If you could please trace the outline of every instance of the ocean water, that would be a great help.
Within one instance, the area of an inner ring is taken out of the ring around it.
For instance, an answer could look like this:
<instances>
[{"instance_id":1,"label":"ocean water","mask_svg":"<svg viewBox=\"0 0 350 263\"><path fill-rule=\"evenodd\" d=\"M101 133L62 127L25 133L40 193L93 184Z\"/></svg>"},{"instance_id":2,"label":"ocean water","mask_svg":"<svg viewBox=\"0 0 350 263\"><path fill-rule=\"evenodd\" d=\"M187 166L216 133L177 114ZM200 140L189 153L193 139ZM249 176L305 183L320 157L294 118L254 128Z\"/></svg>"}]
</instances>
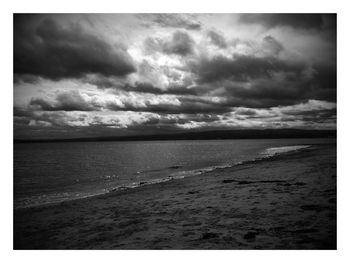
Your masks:
<instances>
[{"instance_id":1,"label":"ocean water","mask_svg":"<svg viewBox=\"0 0 350 263\"><path fill-rule=\"evenodd\" d=\"M37 143L22 143L14 145L14 208L40 205L106 193L110 191L117 191L132 187L141 187L147 184L182 178L188 176L199 176L204 172L219 168L233 166L238 163L259 158L264 158L280 153L299 149L314 144L335 143L334 139L267 139L262 140L206 140L184 141L98 142Z\"/></svg>"}]
</instances>

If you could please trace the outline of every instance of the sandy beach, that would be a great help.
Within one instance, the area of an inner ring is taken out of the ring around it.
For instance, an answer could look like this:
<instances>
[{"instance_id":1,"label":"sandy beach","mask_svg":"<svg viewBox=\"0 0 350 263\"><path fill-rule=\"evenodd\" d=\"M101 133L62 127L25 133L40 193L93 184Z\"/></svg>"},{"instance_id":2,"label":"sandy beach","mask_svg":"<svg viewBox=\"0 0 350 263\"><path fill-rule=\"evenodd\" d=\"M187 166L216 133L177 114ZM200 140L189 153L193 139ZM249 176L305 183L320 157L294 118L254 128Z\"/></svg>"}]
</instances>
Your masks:
<instances>
[{"instance_id":1,"label":"sandy beach","mask_svg":"<svg viewBox=\"0 0 350 263\"><path fill-rule=\"evenodd\" d=\"M177 180L130 189L84 199L37 207L14 210L14 249L336 249L336 145L314 145L309 148L294 152L286 153L269 159L244 164L230 168L219 169L199 175Z\"/></svg>"}]
</instances>

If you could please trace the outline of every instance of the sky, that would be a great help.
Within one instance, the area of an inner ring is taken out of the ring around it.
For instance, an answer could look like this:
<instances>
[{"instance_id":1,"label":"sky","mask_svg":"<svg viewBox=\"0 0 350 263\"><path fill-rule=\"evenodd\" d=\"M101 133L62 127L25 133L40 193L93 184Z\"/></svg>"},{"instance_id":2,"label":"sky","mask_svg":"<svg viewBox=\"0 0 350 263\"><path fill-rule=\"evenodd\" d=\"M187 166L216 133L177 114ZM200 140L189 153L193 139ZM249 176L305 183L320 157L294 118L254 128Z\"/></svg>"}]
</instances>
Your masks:
<instances>
[{"instance_id":1,"label":"sky","mask_svg":"<svg viewBox=\"0 0 350 263\"><path fill-rule=\"evenodd\" d=\"M179 132L232 129L298 128L303 129L336 129L336 16L331 14L41 14L34 15L14 14L14 139L45 139L160 134Z\"/></svg>"}]
</instances>

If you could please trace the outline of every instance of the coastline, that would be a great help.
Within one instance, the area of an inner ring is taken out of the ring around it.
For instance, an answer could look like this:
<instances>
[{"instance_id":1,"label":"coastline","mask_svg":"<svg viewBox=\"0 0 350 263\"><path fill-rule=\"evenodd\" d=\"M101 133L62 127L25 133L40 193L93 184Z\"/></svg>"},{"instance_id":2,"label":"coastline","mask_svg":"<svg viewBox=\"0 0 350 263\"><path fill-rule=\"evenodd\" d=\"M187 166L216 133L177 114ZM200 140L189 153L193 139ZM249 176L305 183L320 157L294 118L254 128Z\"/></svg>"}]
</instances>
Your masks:
<instances>
[{"instance_id":1,"label":"coastline","mask_svg":"<svg viewBox=\"0 0 350 263\"><path fill-rule=\"evenodd\" d=\"M175 170L183 167L177 165L164 168L156 170L146 170L137 173L144 173L152 171L162 172L164 176L164 174L168 174L168 176L148 180L146 179L124 184L106 189L98 193L81 194L77 196L61 199L63 200L47 201L41 201L41 203L35 202L26 202L14 200L14 210L29 208L45 206L58 205L59 203L95 197L107 194L111 192L130 190L131 189L141 187L152 184L156 184L174 180L183 179L186 177L194 176L198 176L202 174L225 168L230 168L248 163L252 164L253 163L268 159L275 158L275 155L279 155L287 153L293 151L297 151L303 148L307 147L311 147L315 144L308 144L306 145L301 145L287 146L267 148L256 156L249 159L244 160L231 163L217 165L207 166L195 169L183 170L175 172ZM169 169L174 171L171 173L169 173Z\"/></svg>"},{"instance_id":2,"label":"coastline","mask_svg":"<svg viewBox=\"0 0 350 263\"><path fill-rule=\"evenodd\" d=\"M231 167L218 169L198 175L135 188L112 192L101 195L58 203L14 210L14 249L159 249L331 249L336 249L336 145L313 145L312 147L279 155L268 159L245 163Z\"/></svg>"}]
</instances>

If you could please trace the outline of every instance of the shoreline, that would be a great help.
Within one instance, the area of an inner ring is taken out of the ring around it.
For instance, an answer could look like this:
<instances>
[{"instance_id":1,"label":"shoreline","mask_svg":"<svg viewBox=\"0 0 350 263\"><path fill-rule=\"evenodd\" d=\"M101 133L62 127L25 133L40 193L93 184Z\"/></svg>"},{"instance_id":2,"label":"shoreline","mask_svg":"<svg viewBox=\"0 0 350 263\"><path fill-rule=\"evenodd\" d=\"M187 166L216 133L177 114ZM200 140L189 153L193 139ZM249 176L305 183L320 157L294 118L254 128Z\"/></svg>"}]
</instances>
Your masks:
<instances>
[{"instance_id":1,"label":"shoreline","mask_svg":"<svg viewBox=\"0 0 350 263\"><path fill-rule=\"evenodd\" d=\"M177 176L171 177L169 176L162 178L155 179L151 181L146 181L134 182L127 185L123 185L113 188L109 189L108 192L93 194L89 195L60 201L43 203L41 204L35 204L26 206L22 206L14 207L14 210L29 209L37 207L43 207L59 205L62 203L82 200L86 199L93 198L121 191L127 191L133 189L144 187L150 185L156 184L160 184L171 181L176 180L182 180L188 177L198 176L202 176L208 173L223 169L228 169L233 168L237 166L256 163L263 161L267 161L272 160L281 156L282 158L286 155L291 154L302 151L306 149L323 145L324 144L307 144L305 148L302 148L276 154L272 154L271 156L267 156L257 157L252 159L239 162L231 164L216 166L205 167L193 170L185 170L181 172L190 174L189 175L181 176ZM305 146L304 144L300 146ZM280 146L276 148L281 148Z\"/></svg>"},{"instance_id":2,"label":"shoreline","mask_svg":"<svg viewBox=\"0 0 350 263\"><path fill-rule=\"evenodd\" d=\"M316 145L294 152L284 153L264 160L258 160L227 168L221 168L198 175L140 187L107 193L101 195L32 207L14 209L14 249L32 249L36 248L47 249L84 249L88 248L99 249L200 249L204 248L217 249L248 249L252 248L275 249L315 248L334 249L336 245L335 237L336 199L335 151L336 145ZM284 216L287 221L291 221L288 232L281 228L261 229L259 217L265 217L269 214L269 219L264 224L273 222ZM315 164L325 164L330 166L322 183L317 182L322 171L315 170ZM294 209L295 204L276 207L282 200L287 200L297 198L298 209ZM301 215L309 217L303 222L298 222L309 227L298 228L294 225ZM326 213L322 222L313 222L316 215L308 213ZM309 170L313 181L308 182L302 175ZM303 239L301 243L287 239L291 236ZM302 204L314 195L314 202ZM316 188L322 188L322 191L315 195ZM265 235L268 240L258 240ZM322 226L318 230L317 223ZM251 229L246 229L247 224ZM297 170L295 165L300 166Z\"/></svg>"}]
</instances>

